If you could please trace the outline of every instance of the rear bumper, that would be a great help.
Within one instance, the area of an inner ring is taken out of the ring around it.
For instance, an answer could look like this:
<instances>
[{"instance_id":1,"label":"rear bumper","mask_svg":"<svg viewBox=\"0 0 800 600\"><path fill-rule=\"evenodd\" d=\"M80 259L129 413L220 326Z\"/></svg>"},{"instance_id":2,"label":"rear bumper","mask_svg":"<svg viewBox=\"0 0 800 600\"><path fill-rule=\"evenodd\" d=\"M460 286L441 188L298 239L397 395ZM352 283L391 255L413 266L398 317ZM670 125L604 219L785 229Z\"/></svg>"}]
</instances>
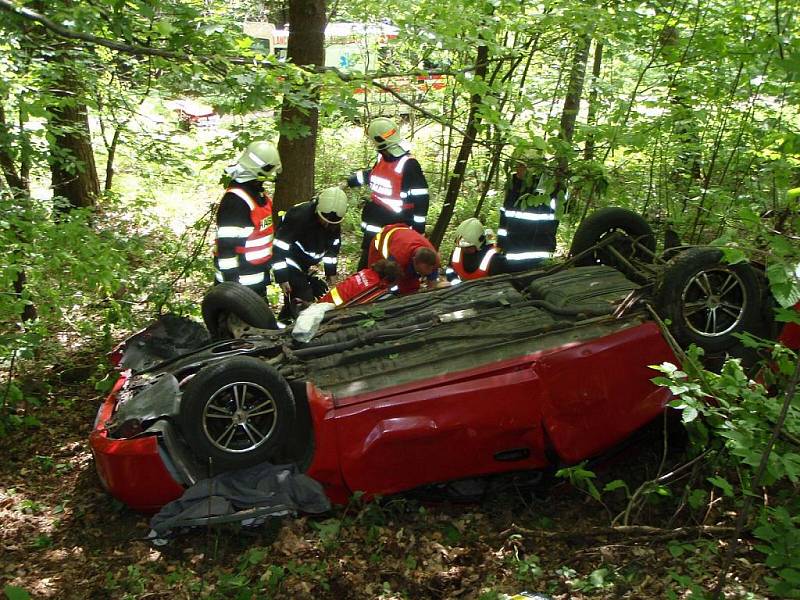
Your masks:
<instances>
[{"instance_id":1,"label":"rear bumper","mask_svg":"<svg viewBox=\"0 0 800 600\"><path fill-rule=\"evenodd\" d=\"M181 496L184 488L170 473L165 463L157 435L145 435L129 439L110 439L105 428L106 421L111 417L116 401L116 394L127 378L123 375L117 382L111 393L100 407L93 430L89 439L98 475L104 487L116 498L135 510L150 513L154 512L167 503Z\"/></svg>"}]
</instances>

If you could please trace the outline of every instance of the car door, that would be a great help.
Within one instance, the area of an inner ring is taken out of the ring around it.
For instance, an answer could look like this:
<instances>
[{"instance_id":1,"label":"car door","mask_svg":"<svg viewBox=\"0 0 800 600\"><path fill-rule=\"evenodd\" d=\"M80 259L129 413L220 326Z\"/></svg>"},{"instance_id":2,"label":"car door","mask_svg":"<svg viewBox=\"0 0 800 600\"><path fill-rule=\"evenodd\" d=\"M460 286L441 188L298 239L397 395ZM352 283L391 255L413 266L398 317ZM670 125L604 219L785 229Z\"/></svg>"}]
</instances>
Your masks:
<instances>
[{"instance_id":1,"label":"car door","mask_svg":"<svg viewBox=\"0 0 800 600\"><path fill-rule=\"evenodd\" d=\"M531 365L532 357L523 357L386 390L367 396L336 400L336 424L342 472L349 489L376 494L387 494L429 483L517 469L538 468L546 465L538 397L542 392L541 384Z\"/></svg>"}]
</instances>

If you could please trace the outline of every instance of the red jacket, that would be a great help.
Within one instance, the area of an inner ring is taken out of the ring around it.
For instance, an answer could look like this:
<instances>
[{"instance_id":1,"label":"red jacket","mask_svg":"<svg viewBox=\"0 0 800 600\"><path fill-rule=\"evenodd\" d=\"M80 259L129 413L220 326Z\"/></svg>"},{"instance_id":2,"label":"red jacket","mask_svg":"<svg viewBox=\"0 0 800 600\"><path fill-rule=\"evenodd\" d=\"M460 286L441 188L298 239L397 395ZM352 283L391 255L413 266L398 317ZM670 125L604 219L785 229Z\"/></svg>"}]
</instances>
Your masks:
<instances>
[{"instance_id":1,"label":"red jacket","mask_svg":"<svg viewBox=\"0 0 800 600\"><path fill-rule=\"evenodd\" d=\"M394 261L401 267L403 275L396 283L399 293L403 294L415 291L420 287L420 276L413 268L413 254L420 248L428 248L436 253L434 246L423 236L406 225L402 224L394 224L383 227L369 245L368 267L383 259L390 259ZM427 279L435 280L439 275L435 270Z\"/></svg>"},{"instance_id":2,"label":"red jacket","mask_svg":"<svg viewBox=\"0 0 800 600\"><path fill-rule=\"evenodd\" d=\"M391 285L381 279L380 275L370 268L366 268L345 279L320 298L318 302L332 302L338 307L368 302L383 294Z\"/></svg>"}]
</instances>

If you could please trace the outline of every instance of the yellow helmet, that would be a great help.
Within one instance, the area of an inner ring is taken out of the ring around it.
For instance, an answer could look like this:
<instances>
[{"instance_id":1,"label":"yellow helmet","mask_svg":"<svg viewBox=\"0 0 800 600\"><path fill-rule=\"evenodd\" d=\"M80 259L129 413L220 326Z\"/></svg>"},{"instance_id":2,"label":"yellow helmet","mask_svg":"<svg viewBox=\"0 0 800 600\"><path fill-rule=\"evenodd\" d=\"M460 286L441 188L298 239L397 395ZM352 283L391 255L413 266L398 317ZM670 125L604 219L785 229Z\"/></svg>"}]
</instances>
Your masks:
<instances>
[{"instance_id":1,"label":"yellow helmet","mask_svg":"<svg viewBox=\"0 0 800 600\"><path fill-rule=\"evenodd\" d=\"M459 225L456 231L456 244L463 248L473 246L480 248L486 240L484 227L478 218L468 218Z\"/></svg>"},{"instance_id":2,"label":"yellow helmet","mask_svg":"<svg viewBox=\"0 0 800 600\"><path fill-rule=\"evenodd\" d=\"M254 175L259 178L264 178L270 175L276 175L281 172L282 168L281 161L276 147L271 143L267 141L256 141L249 144L239 159L237 164L239 168Z\"/></svg>"},{"instance_id":3,"label":"yellow helmet","mask_svg":"<svg viewBox=\"0 0 800 600\"><path fill-rule=\"evenodd\" d=\"M385 151L394 156L402 156L407 151L403 146L404 138L400 133L397 124L392 120L384 117L380 117L373 120L368 126L367 133L379 151Z\"/></svg>"},{"instance_id":4,"label":"yellow helmet","mask_svg":"<svg viewBox=\"0 0 800 600\"><path fill-rule=\"evenodd\" d=\"M348 204L347 196L343 190L338 187L330 187L322 191L319 195L316 206L316 212L319 217L328 223L337 224L341 222L345 215Z\"/></svg>"}]
</instances>

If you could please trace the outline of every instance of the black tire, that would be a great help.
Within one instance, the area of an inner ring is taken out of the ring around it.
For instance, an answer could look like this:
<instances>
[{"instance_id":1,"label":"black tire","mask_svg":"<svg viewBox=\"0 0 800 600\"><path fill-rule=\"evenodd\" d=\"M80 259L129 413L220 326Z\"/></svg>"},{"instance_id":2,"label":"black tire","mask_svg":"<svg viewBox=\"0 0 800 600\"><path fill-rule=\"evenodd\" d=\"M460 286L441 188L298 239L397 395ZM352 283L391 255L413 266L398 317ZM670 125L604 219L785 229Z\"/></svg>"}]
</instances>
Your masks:
<instances>
[{"instance_id":1,"label":"black tire","mask_svg":"<svg viewBox=\"0 0 800 600\"><path fill-rule=\"evenodd\" d=\"M229 339L233 337L229 324L229 317L233 315L252 327L262 329L278 329L277 322L265 299L251 289L236 282L222 282L212 288L203 298L201 309L203 320L213 339Z\"/></svg>"},{"instance_id":2,"label":"black tire","mask_svg":"<svg viewBox=\"0 0 800 600\"><path fill-rule=\"evenodd\" d=\"M750 331L757 331L760 326L761 289L756 274L748 263L727 264L722 261L723 255L720 249L697 247L683 251L668 262L657 286L654 300L656 309L662 318L670 320L670 332L683 347L693 343L710 352L719 352L730 348L739 342L734 334Z\"/></svg>"},{"instance_id":3,"label":"black tire","mask_svg":"<svg viewBox=\"0 0 800 600\"><path fill-rule=\"evenodd\" d=\"M655 236L651 227L640 215L627 209L616 207L608 207L596 211L583 220L574 236L569 255L574 257L588 250L615 232L625 233L625 237L613 244L615 250L628 260L634 259L643 262L652 263L656 244ZM597 264L605 264L616 267L620 266L614 254L603 247L586 253L575 261L577 266L587 266Z\"/></svg>"},{"instance_id":4,"label":"black tire","mask_svg":"<svg viewBox=\"0 0 800 600\"><path fill-rule=\"evenodd\" d=\"M289 384L274 368L253 357L238 356L207 366L188 382L182 395L178 420L184 439L196 456L205 464L210 459L213 472L243 468L263 462L283 452L295 420L295 403Z\"/></svg>"}]
</instances>

